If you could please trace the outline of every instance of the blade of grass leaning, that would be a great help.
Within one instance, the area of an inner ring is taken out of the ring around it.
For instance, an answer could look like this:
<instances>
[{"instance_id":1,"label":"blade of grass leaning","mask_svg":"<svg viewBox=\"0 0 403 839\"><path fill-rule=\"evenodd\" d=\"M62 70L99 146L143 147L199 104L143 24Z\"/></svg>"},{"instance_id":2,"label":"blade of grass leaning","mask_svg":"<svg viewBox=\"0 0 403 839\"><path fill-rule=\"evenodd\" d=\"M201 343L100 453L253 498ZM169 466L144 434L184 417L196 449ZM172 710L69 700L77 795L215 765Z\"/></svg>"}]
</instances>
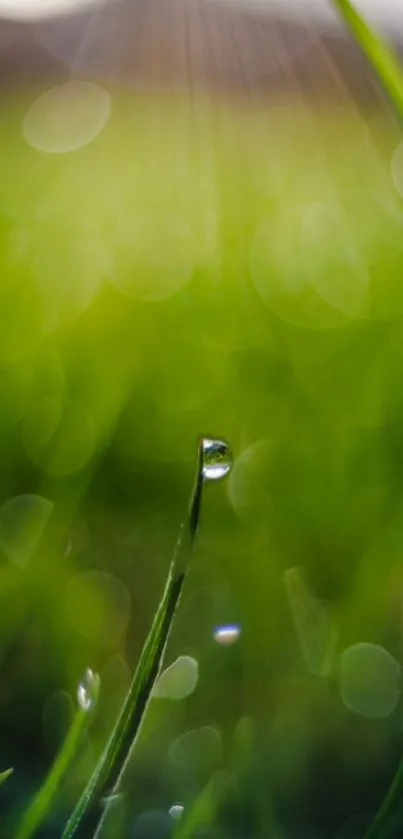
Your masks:
<instances>
[{"instance_id":1,"label":"blade of grass leaning","mask_svg":"<svg viewBox=\"0 0 403 839\"><path fill-rule=\"evenodd\" d=\"M119 793L123 776L141 726L154 685L159 675L168 638L180 597L199 523L204 478L220 478L230 470L229 448L223 442L202 438L198 445L194 484L191 492L187 516L182 524L162 597L156 612L121 710L108 741L92 776L64 830L62 839L92 839L99 836L108 813L109 801Z\"/></svg>"},{"instance_id":2,"label":"blade of grass leaning","mask_svg":"<svg viewBox=\"0 0 403 839\"><path fill-rule=\"evenodd\" d=\"M350 31L354 39L367 58L384 90L397 111L399 117L403 118L403 70L396 54L368 24L363 17L359 14L350 0L330 0L337 10Z\"/></svg>"},{"instance_id":3,"label":"blade of grass leaning","mask_svg":"<svg viewBox=\"0 0 403 839\"><path fill-rule=\"evenodd\" d=\"M51 810L63 781L77 753L90 720L91 712L95 707L99 689L99 677L91 671L87 671L91 679L91 698L86 702L80 702L73 721L62 746L50 771L41 787L23 816L15 834L15 839L30 839L36 832Z\"/></svg>"},{"instance_id":4,"label":"blade of grass leaning","mask_svg":"<svg viewBox=\"0 0 403 839\"><path fill-rule=\"evenodd\" d=\"M0 773L0 786L13 774L14 770L13 768L10 768Z\"/></svg>"}]
</instances>

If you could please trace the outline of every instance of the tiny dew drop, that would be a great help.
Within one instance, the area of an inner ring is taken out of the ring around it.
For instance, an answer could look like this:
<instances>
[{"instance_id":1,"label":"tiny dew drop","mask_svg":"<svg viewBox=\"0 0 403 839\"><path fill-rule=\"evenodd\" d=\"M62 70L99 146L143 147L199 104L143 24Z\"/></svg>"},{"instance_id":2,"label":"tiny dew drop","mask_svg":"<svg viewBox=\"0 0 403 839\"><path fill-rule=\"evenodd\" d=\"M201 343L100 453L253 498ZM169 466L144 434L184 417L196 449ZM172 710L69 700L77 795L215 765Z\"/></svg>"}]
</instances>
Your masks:
<instances>
[{"instance_id":1,"label":"tiny dew drop","mask_svg":"<svg viewBox=\"0 0 403 839\"><path fill-rule=\"evenodd\" d=\"M98 674L94 673L91 669L87 668L84 675L77 688L77 697L80 707L85 711L90 711L95 706L98 695L100 682L100 678Z\"/></svg>"},{"instance_id":2,"label":"tiny dew drop","mask_svg":"<svg viewBox=\"0 0 403 839\"><path fill-rule=\"evenodd\" d=\"M169 814L171 818L177 820L181 818L183 814L184 810L184 805L179 803L176 803L171 806L169 810Z\"/></svg>"},{"instance_id":3,"label":"tiny dew drop","mask_svg":"<svg viewBox=\"0 0 403 839\"><path fill-rule=\"evenodd\" d=\"M241 633L241 628L239 624L225 624L227 625L216 626L213 632L213 636L215 641L223 646L230 646L234 644L239 638Z\"/></svg>"},{"instance_id":4,"label":"tiny dew drop","mask_svg":"<svg viewBox=\"0 0 403 839\"><path fill-rule=\"evenodd\" d=\"M203 458L203 478L209 480L217 480L226 476L230 471L232 467L232 454L230 449L226 442L217 439L213 439L205 437L202 442Z\"/></svg>"}]
</instances>

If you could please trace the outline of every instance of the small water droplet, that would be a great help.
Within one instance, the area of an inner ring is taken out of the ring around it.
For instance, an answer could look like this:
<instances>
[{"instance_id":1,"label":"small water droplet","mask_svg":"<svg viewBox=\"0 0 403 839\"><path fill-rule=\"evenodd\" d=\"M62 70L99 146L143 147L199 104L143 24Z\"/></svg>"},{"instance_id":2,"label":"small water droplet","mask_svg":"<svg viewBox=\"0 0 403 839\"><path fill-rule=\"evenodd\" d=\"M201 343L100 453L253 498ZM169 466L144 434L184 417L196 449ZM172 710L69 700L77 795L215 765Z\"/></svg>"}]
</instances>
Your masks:
<instances>
[{"instance_id":1,"label":"small water droplet","mask_svg":"<svg viewBox=\"0 0 403 839\"><path fill-rule=\"evenodd\" d=\"M99 675L90 670L88 667L83 677L78 686L77 695L78 702L82 709L86 711L90 710L95 706L97 699L99 690L100 680Z\"/></svg>"},{"instance_id":2,"label":"small water droplet","mask_svg":"<svg viewBox=\"0 0 403 839\"><path fill-rule=\"evenodd\" d=\"M234 644L239 638L241 633L241 628L239 624L229 624L216 627L213 632L213 636L215 641L220 644L224 646L230 646Z\"/></svg>"},{"instance_id":3,"label":"small water droplet","mask_svg":"<svg viewBox=\"0 0 403 839\"><path fill-rule=\"evenodd\" d=\"M221 440L208 438L203 438L202 446L203 448L203 478L210 480L217 480L222 478L228 474L232 467L232 454L228 444Z\"/></svg>"},{"instance_id":4,"label":"small water droplet","mask_svg":"<svg viewBox=\"0 0 403 839\"><path fill-rule=\"evenodd\" d=\"M175 803L177 804L172 805L169 810L169 814L171 818L177 820L181 818L183 814L184 810L184 805L179 803Z\"/></svg>"}]
</instances>

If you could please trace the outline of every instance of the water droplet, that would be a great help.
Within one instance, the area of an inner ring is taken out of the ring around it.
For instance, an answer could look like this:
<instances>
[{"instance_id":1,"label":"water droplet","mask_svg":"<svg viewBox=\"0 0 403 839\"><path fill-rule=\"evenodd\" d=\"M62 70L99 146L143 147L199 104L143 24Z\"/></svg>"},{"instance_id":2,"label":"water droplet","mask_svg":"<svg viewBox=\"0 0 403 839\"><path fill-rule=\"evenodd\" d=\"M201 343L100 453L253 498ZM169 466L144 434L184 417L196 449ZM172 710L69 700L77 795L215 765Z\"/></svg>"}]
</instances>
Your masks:
<instances>
[{"instance_id":1,"label":"water droplet","mask_svg":"<svg viewBox=\"0 0 403 839\"><path fill-rule=\"evenodd\" d=\"M348 709L361 716L368 719L382 719L388 717L395 709L399 700L400 693L399 682L401 674L401 669L398 663L390 653L380 645L361 642L347 648L340 657L339 682L339 689L342 701Z\"/></svg>"},{"instance_id":2,"label":"water droplet","mask_svg":"<svg viewBox=\"0 0 403 839\"><path fill-rule=\"evenodd\" d=\"M217 480L222 478L228 474L232 467L232 455L229 447L225 441L207 438L203 438L203 478L210 480Z\"/></svg>"},{"instance_id":3,"label":"water droplet","mask_svg":"<svg viewBox=\"0 0 403 839\"><path fill-rule=\"evenodd\" d=\"M181 818L183 814L184 810L184 805L179 803L175 803L177 804L172 805L170 809L169 810L169 814L173 819L177 820Z\"/></svg>"},{"instance_id":4,"label":"water droplet","mask_svg":"<svg viewBox=\"0 0 403 839\"><path fill-rule=\"evenodd\" d=\"M78 702L82 709L86 711L90 710L95 706L99 692L100 680L99 675L95 673L88 667L83 677L78 686L77 695Z\"/></svg>"},{"instance_id":5,"label":"water droplet","mask_svg":"<svg viewBox=\"0 0 403 839\"><path fill-rule=\"evenodd\" d=\"M234 644L239 638L241 633L241 629L240 625L236 624L229 624L216 627L213 632L213 636L215 641L223 646L230 646Z\"/></svg>"},{"instance_id":6,"label":"water droplet","mask_svg":"<svg viewBox=\"0 0 403 839\"><path fill-rule=\"evenodd\" d=\"M194 690L198 680L198 662L193 658L189 656L180 656L168 667L161 674L154 688L152 695L156 698L165 698L178 700L188 697Z\"/></svg>"}]
</instances>

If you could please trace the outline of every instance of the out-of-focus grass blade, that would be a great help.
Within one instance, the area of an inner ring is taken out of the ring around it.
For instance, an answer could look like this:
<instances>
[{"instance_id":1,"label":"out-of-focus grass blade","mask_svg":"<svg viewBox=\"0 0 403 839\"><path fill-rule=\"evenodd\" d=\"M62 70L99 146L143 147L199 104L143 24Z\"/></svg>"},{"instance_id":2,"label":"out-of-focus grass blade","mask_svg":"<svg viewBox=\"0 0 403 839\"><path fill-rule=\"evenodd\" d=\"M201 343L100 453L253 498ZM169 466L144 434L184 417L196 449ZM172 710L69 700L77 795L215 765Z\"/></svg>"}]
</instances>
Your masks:
<instances>
[{"instance_id":1,"label":"out-of-focus grass blade","mask_svg":"<svg viewBox=\"0 0 403 839\"><path fill-rule=\"evenodd\" d=\"M222 788L226 776L222 771L218 771L213 775L194 801L189 811L185 811L174 832L173 839L191 839L196 833L198 829L204 827L212 822L217 811L219 801L222 796Z\"/></svg>"},{"instance_id":2,"label":"out-of-focus grass blade","mask_svg":"<svg viewBox=\"0 0 403 839\"><path fill-rule=\"evenodd\" d=\"M142 723L153 688L160 671L167 642L181 593L195 538L198 528L204 479L223 477L229 471L230 463L222 463L223 458L229 456L229 450L225 443L205 438L199 441L194 485L190 497L188 512L182 525L163 594L145 643L129 689L111 735L92 776L63 832L62 839L91 839L99 836L108 814L109 803L119 792L124 773Z\"/></svg>"},{"instance_id":3,"label":"out-of-focus grass blade","mask_svg":"<svg viewBox=\"0 0 403 839\"><path fill-rule=\"evenodd\" d=\"M400 117L403 118L403 69L395 53L369 25L357 11L349 0L332 0L333 5L338 11L359 46L367 58L389 98L395 107Z\"/></svg>"},{"instance_id":4,"label":"out-of-focus grass blade","mask_svg":"<svg viewBox=\"0 0 403 839\"><path fill-rule=\"evenodd\" d=\"M28 839L35 834L37 830L51 810L61 785L76 755L91 716L90 711L95 707L99 686L99 677L93 674L94 682L92 689L92 702L85 706L80 705L61 749L46 779L24 814L15 834L15 839ZM9 774L13 770L7 770Z\"/></svg>"},{"instance_id":5,"label":"out-of-focus grass blade","mask_svg":"<svg viewBox=\"0 0 403 839\"><path fill-rule=\"evenodd\" d=\"M10 768L0 773L0 786L13 774L14 770L13 768Z\"/></svg>"},{"instance_id":6,"label":"out-of-focus grass blade","mask_svg":"<svg viewBox=\"0 0 403 839\"><path fill-rule=\"evenodd\" d=\"M394 812L397 813L403 797L403 759L402 759L393 780L385 797L375 817L364 835L364 839L381 839L386 835L390 836L394 835L401 836L401 826L396 823L395 831L388 831L388 827Z\"/></svg>"}]
</instances>

